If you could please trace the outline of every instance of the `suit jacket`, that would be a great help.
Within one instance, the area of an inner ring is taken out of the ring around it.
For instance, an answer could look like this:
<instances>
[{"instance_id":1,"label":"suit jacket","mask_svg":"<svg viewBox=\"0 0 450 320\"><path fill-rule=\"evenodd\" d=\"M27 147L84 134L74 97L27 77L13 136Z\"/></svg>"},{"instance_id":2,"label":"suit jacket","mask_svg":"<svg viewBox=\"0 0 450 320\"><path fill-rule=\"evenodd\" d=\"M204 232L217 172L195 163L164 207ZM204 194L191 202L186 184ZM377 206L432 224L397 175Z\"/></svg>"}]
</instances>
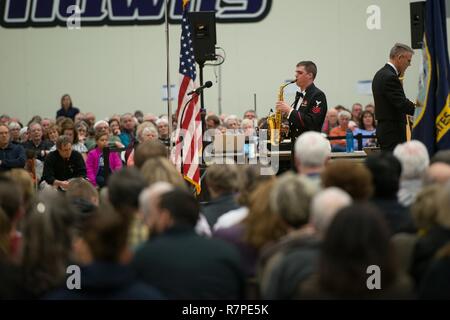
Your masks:
<instances>
[{"instance_id":1,"label":"suit jacket","mask_svg":"<svg viewBox=\"0 0 450 320\"><path fill-rule=\"evenodd\" d=\"M321 132L327 111L327 103L325 94L312 83L306 90L305 96L299 109L292 111L288 118L289 122L289 133L292 143L294 143L295 139L303 133L307 131L314 131Z\"/></svg>"},{"instance_id":2,"label":"suit jacket","mask_svg":"<svg viewBox=\"0 0 450 320\"><path fill-rule=\"evenodd\" d=\"M375 109L375 115L377 120L380 121L388 120L398 122L406 123L406 114L413 115L414 113L414 103L407 99L404 92L403 87L393 67L387 64L375 74L372 84L372 89L376 108Z\"/></svg>"}]
</instances>

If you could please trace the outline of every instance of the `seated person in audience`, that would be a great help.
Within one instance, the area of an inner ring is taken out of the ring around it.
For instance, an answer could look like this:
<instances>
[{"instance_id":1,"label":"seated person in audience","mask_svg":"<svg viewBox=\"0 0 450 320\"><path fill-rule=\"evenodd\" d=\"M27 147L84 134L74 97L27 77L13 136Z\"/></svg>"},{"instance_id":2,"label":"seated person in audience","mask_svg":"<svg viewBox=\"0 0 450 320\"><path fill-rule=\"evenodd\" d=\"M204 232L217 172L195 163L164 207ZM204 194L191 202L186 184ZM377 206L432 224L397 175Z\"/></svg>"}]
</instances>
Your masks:
<instances>
[{"instance_id":1,"label":"seated person in audience","mask_svg":"<svg viewBox=\"0 0 450 320\"><path fill-rule=\"evenodd\" d=\"M240 263L247 277L254 277L256 272L256 267L258 259L263 248L277 241L287 233L287 226L281 219L280 215L274 212L270 206L270 195L274 185L275 179L271 179L260 183L256 189L251 194L249 200L249 211L247 216L238 223L226 228L219 229L214 232L213 237L221 239L231 244L236 247L240 254Z\"/></svg>"},{"instance_id":2,"label":"seated person in audience","mask_svg":"<svg viewBox=\"0 0 450 320\"><path fill-rule=\"evenodd\" d=\"M345 137L346 136L346 132L349 127L349 122L351 118L351 114L347 111L343 110L345 111L341 111L338 115L338 120L339 126L334 128L330 132L329 137L336 137L340 136ZM345 152L346 150L346 142L345 138L337 140L330 140L330 143L332 147L332 151L335 152Z\"/></svg>"},{"instance_id":3,"label":"seated person in audience","mask_svg":"<svg viewBox=\"0 0 450 320\"><path fill-rule=\"evenodd\" d=\"M364 109L364 111L370 111L374 116L375 114L375 105L371 103L370 103L366 105Z\"/></svg>"},{"instance_id":4,"label":"seated person in audience","mask_svg":"<svg viewBox=\"0 0 450 320\"><path fill-rule=\"evenodd\" d=\"M231 115L227 117L226 117L224 121L224 125L226 126L227 132L232 133L237 133L240 131L240 127L239 120L236 115Z\"/></svg>"},{"instance_id":5,"label":"seated person in audience","mask_svg":"<svg viewBox=\"0 0 450 320\"><path fill-rule=\"evenodd\" d=\"M247 119L243 119L242 123L241 124L241 129L244 134L244 135L249 137L251 136L255 136L256 134L253 120Z\"/></svg>"},{"instance_id":6,"label":"seated person in audience","mask_svg":"<svg viewBox=\"0 0 450 320\"><path fill-rule=\"evenodd\" d=\"M20 226L22 225L22 220L25 215L25 205L23 202L23 193L18 184L14 180L9 177L0 175L0 208L6 215L9 226L9 231L6 236L6 239L0 239L0 241L7 241L7 244L4 244L4 249L8 254L9 261L14 262L19 262L23 240ZM0 225L0 228L8 227L5 225Z\"/></svg>"},{"instance_id":7,"label":"seated person in audience","mask_svg":"<svg viewBox=\"0 0 450 320\"><path fill-rule=\"evenodd\" d=\"M50 152L44 162L44 167L42 180L47 184L65 190L68 188L70 179L79 177L86 178L86 167L83 158L79 152L72 150L71 140L66 136L60 136L58 138L55 151Z\"/></svg>"},{"instance_id":8,"label":"seated person in audience","mask_svg":"<svg viewBox=\"0 0 450 320\"><path fill-rule=\"evenodd\" d=\"M368 156L365 161L365 165L372 172L372 182L374 189L374 193L370 201L381 210L380 211L388 224L391 234L402 232L414 233L416 229L409 209L400 204L397 197L397 193L399 189L401 171L402 169L399 160L391 153L383 153L375 154Z\"/></svg>"},{"instance_id":9,"label":"seated person in audience","mask_svg":"<svg viewBox=\"0 0 450 320\"><path fill-rule=\"evenodd\" d=\"M130 113L126 113L121 116L121 132L119 136L120 140L126 149L130 144L132 145L134 144L136 123L132 114Z\"/></svg>"},{"instance_id":10,"label":"seated person in audience","mask_svg":"<svg viewBox=\"0 0 450 320\"><path fill-rule=\"evenodd\" d=\"M435 195L429 195L430 198L435 199L436 207L435 216L427 219L435 221L429 221L430 226L426 233L422 233L414 247L412 263L411 269L411 273L416 282L416 286L419 288L423 285L423 281L429 271L430 273L434 261L440 250L450 243L450 184L446 184L445 186L440 186L439 190L434 190Z\"/></svg>"},{"instance_id":11,"label":"seated person in audience","mask_svg":"<svg viewBox=\"0 0 450 320\"><path fill-rule=\"evenodd\" d=\"M148 229L143 219L143 215L139 208L139 196L144 189L149 185L139 170L135 168L125 168L113 174L108 181L107 190L107 198L117 212L124 216L128 217L130 223L129 224L128 245L133 252L148 239Z\"/></svg>"},{"instance_id":12,"label":"seated person in audience","mask_svg":"<svg viewBox=\"0 0 450 320\"><path fill-rule=\"evenodd\" d=\"M403 206L408 207L415 201L416 196L423 186L423 180L430 162L427 148L423 143L417 140L412 140L403 143L396 146L393 153L400 161L402 168L400 182L400 188L398 192L398 199Z\"/></svg>"},{"instance_id":13,"label":"seated person in audience","mask_svg":"<svg viewBox=\"0 0 450 320\"><path fill-rule=\"evenodd\" d=\"M214 226L220 216L225 213L239 208L235 198L237 189L237 169L235 165L225 165L213 164L207 168L206 175L206 184L211 195L211 200L203 206L201 210L208 222L211 228Z\"/></svg>"},{"instance_id":14,"label":"seated person in audience","mask_svg":"<svg viewBox=\"0 0 450 320\"><path fill-rule=\"evenodd\" d=\"M87 136L88 129L88 125L83 121L79 121L74 124L75 126L75 130L77 131L78 139L79 142L84 144L86 140Z\"/></svg>"},{"instance_id":15,"label":"seated person in audience","mask_svg":"<svg viewBox=\"0 0 450 320\"><path fill-rule=\"evenodd\" d=\"M55 124L51 124L47 129L46 133L45 138L46 139L52 142L53 146L57 145L56 144L57 138L59 137L60 133L60 128L59 126Z\"/></svg>"},{"instance_id":16,"label":"seated person in audience","mask_svg":"<svg viewBox=\"0 0 450 320\"><path fill-rule=\"evenodd\" d=\"M119 120L115 118L111 118L108 123L109 125L110 133L109 142L110 146L114 146L113 145L117 148L124 148L124 146L121 141L119 137L121 133L120 128L120 120Z\"/></svg>"},{"instance_id":17,"label":"seated person in audience","mask_svg":"<svg viewBox=\"0 0 450 320\"><path fill-rule=\"evenodd\" d=\"M138 126L136 134L137 136L137 140L133 147L133 148L127 160L127 166L133 166L134 164L134 154L137 147L142 143L146 141L150 141L154 140L157 141L162 142L158 137L158 131L157 129L152 123L148 122L144 122Z\"/></svg>"},{"instance_id":18,"label":"seated person in audience","mask_svg":"<svg viewBox=\"0 0 450 320\"><path fill-rule=\"evenodd\" d=\"M206 121L206 125L207 129L215 129L221 124L220 119L219 117L213 114L209 115L208 114Z\"/></svg>"},{"instance_id":19,"label":"seated person in audience","mask_svg":"<svg viewBox=\"0 0 450 320\"><path fill-rule=\"evenodd\" d=\"M86 159L87 149L85 145L78 140L78 136L77 132L73 126L69 126L71 127L64 127L61 133L67 137L68 137L70 142L72 146L72 150L79 152L82 156L84 160ZM49 150L52 151L56 150L56 145Z\"/></svg>"},{"instance_id":20,"label":"seated person in audience","mask_svg":"<svg viewBox=\"0 0 450 320\"><path fill-rule=\"evenodd\" d=\"M23 147L27 150L31 150L35 153L38 160L44 161L46 157L50 151L49 151L52 146L52 142L47 140L43 140L43 133L41 125L36 122L29 125L30 135L30 140L23 143Z\"/></svg>"},{"instance_id":21,"label":"seated person in audience","mask_svg":"<svg viewBox=\"0 0 450 320\"><path fill-rule=\"evenodd\" d=\"M278 178L270 195L270 205L272 210L281 217L282 221L287 225L288 229L287 235L283 236L275 243L270 245L263 249L259 260L260 280L261 288L265 299L292 299L296 289L302 281L306 279L314 271L314 267L319 250L319 242L315 235L315 231L309 223L310 217L310 206L312 195L318 191L317 186L307 180L291 172L287 172ZM297 254L295 259L290 259L291 272L284 269L278 269L277 267L281 262L287 258L292 251L296 251Z\"/></svg>"},{"instance_id":22,"label":"seated person in audience","mask_svg":"<svg viewBox=\"0 0 450 320\"><path fill-rule=\"evenodd\" d=\"M362 164L344 160L336 160L329 163L325 168L321 175L322 185L324 188L333 187L337 187L347 192L351 196L354 201L366 201L371 197L373 192L372 179L372 175L368 168Z\"/></svg>"},{"instance_id":23,"label":"seated person in audience","mask_svg":"<svg viewBox=\"0 0 450 320\"><path fill-rule=\"evenodd\" d=\"M392 299L411 298L412 290L410 283L402 281L405 276L398 267L394 248L390 244L389 231L385 222L376 208L363 203L342 208L336 215L327 229L321 245L317 266L317 274L305 281L302 285L300 298L331 299ZM369 280L368 266L376 265L381 271L381 276L379 280L379 290L368 290L368 283L375 284Z\"/></svg>"},{"instance_id":24,"label":"seated person in audience","mask_svg":"<svg viewBox=\"0 0 450 320\"><path fill-rule=\"evenodd\" d=\"M327 134L325 135L329 135L331 130L339 126L338 119L338 111L334 108L332 108L328 110L326 116L321 132Z\"/></svg>"},{"instance_id":25,"label":"seated person in audience","mask_svg":"<svg viewBox=\"0 0 450 320\"><path fill-rule=\"evenodd\" d=\"M11 143L16 144L21 144L20 135L21 126L20 125L18 122L10 122L8 125L10 133L10 139Z\"/></svg>"},{"instance_id":26,"label":"seated person in audience","mask_svg":"<svg viewBox=\"0 0 450 320\"><path fill-rule=\"evenodd\" d=\"M170 142L169 132L168 121L164 116L156 121L156 123L158 131L158 137L160 141L164 144L168 146Z\"/></svg>"},{"instance_id":27,"label":"seated person in audience","mask_svg":"<svg viewBox=\"0 0 450 320\"><path fill-rule=\"evenodd\" d=\"M81 229L80 236L75 245L75 255L81 266L81 281L79 289L71 290L66 286L46 296L47 299L69 300L102 299L112 300L123 299L163 299L162 295L157 289L139 281L129 265L131 258L131 254L127 246L128 222L126 217L122 216L110 207L104 205L89 216Z\"/></svg>"},{"instance_id":28,"label":"seated person in audience","mask_svg":"<svg viewBox=\"0 0 450 320\"><path fill-rule=\"evenodd\" d=\"M242 168L238 168L239 171L238 176L238 195L236 201L241 206L237 209L229 211L219 217L213 228L215 231L233 226L239 223L248 216L250 201L250 195L259 185L266 181L273 179L273 175L262 175L261 173L262 165L247 165Z\"/></svg>"},{"instance_id":29,"label":"seated person in audience","mask_svg":"<svg viewBox=\"0 0 450 320\"><path fill-rule=\"evenodd\" d=\"M363 111L361 115L360 123L361 123L360 127L353 130L353 134L355 138L354 143L354 148L357 150L359 146L356 137L359 133L363 136L375 136L376 132L376 124L374 116L370 111ZM362 146L361 150L366 147L372 147L376 146L375 138L362 138Z\"/></svg>"},{"instance_id":30,"label":"seated person in audience","mask_svg":"<svg viewBox=\"0 0 450 320\"><path fill-rule=\"evenodd\" d=\"M105 133L109 135L109 125L106 121L102 120L100 120L94 124L92 128L94 133L86 138L85 143L86 146L88 150L89 151L95 148L96 144L95 135L99 133Z\"/></svg>"},{"instance_id":31,"label":"seated person in audience","mask_svg":"<svg viewBox=\"0 0 450 320\"><path fill-rule=\"evenodd\" d=\"M83 178L74 178L70 180L66 193L66 197L69 201L72 204L78 209L82 217L86 217L98 207L100 202L99 197L98 191L94 188L90 182Z\"/></svg>"},{"instance_id":32,"label":"seated person in audience","mask_svg":"<svg viewBox=\"0 0 450 320\"><path fill-rule=\"evenodd\" d=\"M88 125L89 127L93 127L96 122L96 118L94 114L91 112L87 112L85 115L84 120Z\"/></svg>"},{"instance_id":33,"label":"seated person in audience","mask_svg":"<svg viewBox=\"0 0 450 320\"><path fill-rule=\"evenodd\" d=\"M361 118L361 114L363 110L362 104L358 103L354 103L352 106L351 113L351 120L354 121L359 127L361 124L360 120Z\"/></svg>"},{"instance_id":34,"label":"seated person in audience","mask_svg":"<svg viewBox=\"0 0 450 320\"><path fill-rule=\"evenodd\" d=\"M107 147L108 141L108 132L98 132L95 137L97 147L89 152L86 161L86 165L87 177L94 187L103 187L106 185L105 176L105 165L103 155L103 149ZM109 173L119 170L122 166L122 162L118 153L116 152L109 152Z\"/></svg>"},{"instance_id":35,"label":"seated person in audience","mask_svg":"<svg viewBox=\"0 0 450 320\"><path fill-rule=\"evenodd\" d=\"M312 131L308 131L300 135L295 144L294 150L295 162L295 166L298 174L306 177L317 185L320 190L321 184L321 175L331 155L331 148L329 140L327 139L320 133Z\"/></svg>"},{"instance_id":36,"label":"seated person in audience","mask_svg":"<svg viewBox=\"0 0 450 320\"><path fill-rule=\"evenodd\" d=\"M207 238L197 235L194 229L199 217L199 204L192 194L186 191L177 189L159 194L156 199L152 199L152 189L144 191L140 197L141 206L151 234L150 239L137 251L132 264L139 278L145 282L158 288L170 299L242 299L243 285L243 276L239 263L239 256L234 249L222 241Z\"/></svg>"},{"instance_id":37,"label":"seated person in audience","mask_svg":"<svg viewBox=\"0 0 450 320\"><path fill-rule=\"evenodd\" d=\"M133 157L134 162L134 166L140 169L148 159L153 158L160 157L167 158L168 151L167 147L162 144L156 140L150 140L139 144L135 150Z\"/></svg>"},{"instance_id":38,"label":"seated person in audience","mask_svg":"<svg viewBox=\"0 0 450 320\"><path fill-rule=\"evenodd\" d=\"M11 263L10 250L10 241L11 223L9 218L0 206L0 284L0 300L4 300L21 299L21 294L20 285L21 281L20 272L20 267L12 262Z\"/></svg>"},{"instance_id":39,"label":"seated person in audience","mask_svg":"<svg viewBox=\"0 0 450 320\"><path fill-rule=\"evenodd\" d=\"M11 170L13 168L24 168L26 159L24 148L20 145L14 144L10 142L10 135L8 126L0 123L0 172Z\"/></svg>"},{"instance_id":40,"label":"seated person in audience","mask_svg":"<svg viewBox=\"0 0 450 320\"><path fill-rule=\"evenodd\" d=\"M75 219L75 213L72 207L68 203L66 197L61 192L43 192L38 195L36 203L32 206L32 210L25 215L24 228L22 257L22 279L24 287L27 292L27 299L39 299L59 287L66 286L67 272L67 267L73 264L72 248L73 242L73 235ZM69 147L67 152L72 152Z\"/></svg>"}]
</instances>

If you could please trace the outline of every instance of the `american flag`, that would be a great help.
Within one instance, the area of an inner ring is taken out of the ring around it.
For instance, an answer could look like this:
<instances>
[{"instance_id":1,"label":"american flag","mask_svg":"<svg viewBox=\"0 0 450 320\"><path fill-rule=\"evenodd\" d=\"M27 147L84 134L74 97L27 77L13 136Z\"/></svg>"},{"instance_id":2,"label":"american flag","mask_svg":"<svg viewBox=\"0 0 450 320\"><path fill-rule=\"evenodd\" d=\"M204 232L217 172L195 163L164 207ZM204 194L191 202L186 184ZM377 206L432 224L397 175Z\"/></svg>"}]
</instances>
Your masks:
<instances>
[{"instance_id":1,"label":"american flag","mask_svg":"<svg viewBox=\"0 0 450 320\"><path fill-rule=\"evenodd\" d=\"M174 162L179 171L183 174L184 178L195 186L198 195L200 192L200 176L199 159L201 154L202 144L202 125L201 121L200 108L197 95L189 96L186 94L195 89L196 72L193 46L191 38L192 34L187 15L190 0L183 0L183 6L182 29L180 45L180 63L179 67L180 79L180 87L178 97L176 143L174 150ZM193 96L192 101L186 104ZM181 166L181 154L183 159Z\"/></svg>"}]
</instances>

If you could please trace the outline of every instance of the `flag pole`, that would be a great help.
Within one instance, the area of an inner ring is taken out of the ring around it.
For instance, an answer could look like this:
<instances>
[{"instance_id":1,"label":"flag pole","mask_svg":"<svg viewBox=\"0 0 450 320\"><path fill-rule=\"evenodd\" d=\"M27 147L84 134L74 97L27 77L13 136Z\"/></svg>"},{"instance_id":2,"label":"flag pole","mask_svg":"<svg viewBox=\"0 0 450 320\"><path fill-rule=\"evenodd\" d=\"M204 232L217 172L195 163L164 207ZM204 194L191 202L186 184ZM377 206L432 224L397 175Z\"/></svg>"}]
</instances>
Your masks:
<instances>
[{"instance_id":1,"label":"flag pole","mask_svg":"<svg viewBox=\"0 0 450 320\"><path fill-rule=\"evenodd\" d=\"M165 3L165 23L166 45L166 74L167 104L168 122L169 136L169 151L168 156L170 157L172 149L172 133L173 129L172 120L172 107L170 81L170 55L169 36L169 32L168 9L170 0L166 0Z\"/></svg>"}]
</instances>

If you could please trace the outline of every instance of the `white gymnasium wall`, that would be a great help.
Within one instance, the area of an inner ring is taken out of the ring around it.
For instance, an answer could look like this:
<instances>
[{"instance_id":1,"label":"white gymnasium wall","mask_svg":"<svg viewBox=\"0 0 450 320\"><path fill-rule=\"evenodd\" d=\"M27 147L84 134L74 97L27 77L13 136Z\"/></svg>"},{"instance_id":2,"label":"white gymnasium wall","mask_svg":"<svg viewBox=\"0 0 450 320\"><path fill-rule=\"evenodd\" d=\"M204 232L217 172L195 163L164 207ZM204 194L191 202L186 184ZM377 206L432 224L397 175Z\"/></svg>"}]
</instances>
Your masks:
<instances>
[{"instance_id":1,"label":"white gymnasium wall","mask_svg":"<svg viewBox=\"0 0 450 320\"><path fill-rule=\"evenodd\" d=\"M253 107L253 94L257 95L258 115L265 115L274 104L280 84L294 76L295 64L301 60L313 59L318 65L317 86L324 90L327 95L329 105L342 104L349 107L355 101L367 103L372 101L372 96L357 95L356 86L357 80L369 80L387 60L388 51L395 42L410 43L409 0L273 0L271 12L262 22L247 24L217 24L218 45L226 49L227 59L222 68L222 107L224 113L241 115L245 110ZM165 31L162 26L105 27L83 27L79 30L70 31L62 27L33 29L0 29L0 112L15 116L26 122L35 114L53 117L59 105L60 96L64 93L70 93L75 103L83 112L93 111L99 119L113 114L141 109L146 113L162 114L166 112L166 103L161 100L162 87L166 79ZM171 25L170 37L171 51L170 57L172 83L178 83L177 73L180 29L179 25ZM218 99L217 68L205 68L205 80L212 80L215 85L205 95L206 108L217 113ZM416 95L420 56L416 55L406 77L405 84L406 93L413 100ZM381 9L381 30L369 31L366 26L367 15L366 10L369 5L378 5Z\"/></svg>"}]
</instances>

